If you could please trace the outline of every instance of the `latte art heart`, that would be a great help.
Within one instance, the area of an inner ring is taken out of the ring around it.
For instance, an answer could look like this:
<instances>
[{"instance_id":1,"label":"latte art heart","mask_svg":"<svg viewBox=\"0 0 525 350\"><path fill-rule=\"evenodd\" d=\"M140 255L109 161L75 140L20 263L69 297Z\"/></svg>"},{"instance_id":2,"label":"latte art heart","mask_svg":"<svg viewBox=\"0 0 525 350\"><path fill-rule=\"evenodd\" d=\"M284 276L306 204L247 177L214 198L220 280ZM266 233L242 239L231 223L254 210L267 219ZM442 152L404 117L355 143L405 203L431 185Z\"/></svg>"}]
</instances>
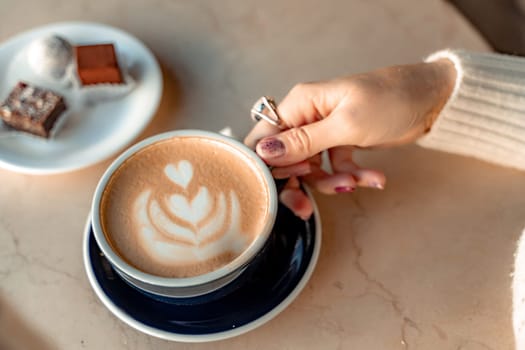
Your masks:
<instances>
[{"instance_id":1,"label":"latte art heart","mask_svg":"<svg viewBox=\"0 0 525 350\"><path fill-rule=\"evenodd\" d=\"M164 171L170 180L177 184L185 189L191 180L193 176L193 168L190 162L185 160L181 160L177 165L170 164L165 167Z\"/></svg>"},{"instance_id":2,"label":"latte art heart","mask_svg":"<svg viewBox=\"0 0 525 350\"><path fill-rule=\"evenodd\" d=\"M170 194L163 198L165 205L159 204L159 200L151 197L151 190L143 191L136 200L134 217L138 218L142 243L151 256L160 262L168 264L179 263L191 263L197 261L205 261L224 254L231 254L238 255L243 251L248 243L240 228L240 206L237 196L233 190L226 195L221 192L213 196L206 187L200 186L195 196L191 198L183 194ZM170 164L165 167L164 172L169 179L185 189L193 179L193 167L189 161L184 160L179 162L177 166Z\"/></svg>"},{"instance_id":3,"label":"latte art heart","mask_svg":"<svg viewBox=\"0 0 525 350\"><path fill-rule=\"evenodd\" d=\"M149 274L165 277L187 277L205 274L228 264L244 253L261 236L269 216L269 194L265 179L250 160L227 143L204 137L189 136L172 138L149 145L129 157L112 175L105 190L100 204L101 220L105 237L121 258L139 270Z\"/></svg>"}]
</instances>

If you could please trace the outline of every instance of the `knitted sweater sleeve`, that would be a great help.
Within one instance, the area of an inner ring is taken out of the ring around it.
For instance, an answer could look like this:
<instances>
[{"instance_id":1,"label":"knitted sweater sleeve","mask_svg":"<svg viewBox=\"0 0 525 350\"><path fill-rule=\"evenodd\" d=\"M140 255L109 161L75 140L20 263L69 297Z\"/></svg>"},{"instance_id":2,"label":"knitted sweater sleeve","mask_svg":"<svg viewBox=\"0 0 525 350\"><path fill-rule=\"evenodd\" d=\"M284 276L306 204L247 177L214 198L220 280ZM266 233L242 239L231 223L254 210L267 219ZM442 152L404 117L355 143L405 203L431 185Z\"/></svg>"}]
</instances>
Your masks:
<instances>
[{"instance_id":1,"label":"knitted sweater sleeve","mask_svg":"<svg viewBox=\"0 0 525 350\"><path fill-rule=\"evenodd\" d=\"M425 60L429 62L443 58L447 58L453 62L457 72L457 79L452 93L429 132L417 142L421 146L473 157L498 164L525 170L525 58L489 53L478 53L455 50L444 50L433 54Z\"/></svg>"}]
</instances>

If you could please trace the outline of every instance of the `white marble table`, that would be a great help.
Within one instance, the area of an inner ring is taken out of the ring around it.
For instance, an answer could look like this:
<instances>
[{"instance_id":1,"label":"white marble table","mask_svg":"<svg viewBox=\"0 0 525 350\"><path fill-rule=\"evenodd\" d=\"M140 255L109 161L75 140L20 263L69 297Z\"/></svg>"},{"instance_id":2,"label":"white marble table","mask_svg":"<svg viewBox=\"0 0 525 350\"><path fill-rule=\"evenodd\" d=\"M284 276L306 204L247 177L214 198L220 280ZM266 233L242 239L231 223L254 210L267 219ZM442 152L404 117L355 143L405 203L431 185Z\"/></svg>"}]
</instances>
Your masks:
<instances>
[{"instance_id":1,"label":"white marble table","mask_svg":"<svg viewBox=\"0 0 525 350\"><path fill-rule=\"evenodd\" d=\"M468 159L409 146L398 149L361 153L364 163L384 169L389 180L386 191L365 190L335 197L316 196L322 214L324 237L320 258L312 279L296 301L281 314L264 326L239 337L210 344L186 344L163 341L137 332L113 316L96 297L87 280L82 263L81 248L82 233L95 184L110 160L81 171L53 176L28 176L0 170L0 339L18 339L19 349L437 349L512 349L510 273L516 239L525 223L525 198L516 190L525 188L525 177L520 173ZM239 136L249 131L248 107L263 93L281 98L294 83L359 72L385 65L418 61L432 51L445 47L487 50L487 46L455 10L442 1L337 0L239 1L113 0L37 1L2 0L1 40L22 31L50 22L69 20L97 21L123 28L144 41L158 57L164 71L164 93L158 114L141 138L166 130L189 127L217 130L229 124Z\"/></svg>"}]
</instances>

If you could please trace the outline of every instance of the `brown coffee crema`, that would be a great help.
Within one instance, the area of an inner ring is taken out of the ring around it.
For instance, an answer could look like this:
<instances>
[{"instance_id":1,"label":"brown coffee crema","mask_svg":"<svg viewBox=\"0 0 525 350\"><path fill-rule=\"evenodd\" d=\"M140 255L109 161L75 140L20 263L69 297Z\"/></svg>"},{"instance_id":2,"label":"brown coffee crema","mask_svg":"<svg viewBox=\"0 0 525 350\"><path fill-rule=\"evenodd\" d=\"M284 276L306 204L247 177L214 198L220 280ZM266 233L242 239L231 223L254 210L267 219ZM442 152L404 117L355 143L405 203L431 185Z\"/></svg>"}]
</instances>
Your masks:
<instances>
[{"instance_id":1,"label":"brown coffee crema","mask_svg":"<svg viewBox=\"0 0 525 350\"><path fill-rule=\"evenodd\" d=\"M143 272L164 277L187 277L200 275L217 269L238 257L261 232L269 215L269 191L265 184L263 175L258 172L253 161L226 143L204 137L182 136L154 143L135 153L118 168L111 177L103 193L100 208L102 228L106 238L112 247L123 259Z\"/></svg>"}]
</instances>

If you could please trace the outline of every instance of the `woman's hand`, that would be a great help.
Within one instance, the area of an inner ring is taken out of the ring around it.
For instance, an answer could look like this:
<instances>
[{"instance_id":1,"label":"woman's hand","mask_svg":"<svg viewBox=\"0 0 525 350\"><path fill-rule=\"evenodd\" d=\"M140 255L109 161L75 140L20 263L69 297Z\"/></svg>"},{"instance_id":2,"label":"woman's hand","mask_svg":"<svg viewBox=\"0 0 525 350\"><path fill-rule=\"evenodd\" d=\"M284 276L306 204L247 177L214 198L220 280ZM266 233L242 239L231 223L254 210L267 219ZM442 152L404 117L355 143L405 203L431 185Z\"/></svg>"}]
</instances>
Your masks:
<instances>
[{"instance_id":1,"label":"woman's hand","mask_svg":"<svg viewBox=\"0 0 525 350\"><path fill-rule=\"evenodd\" d=\"M322 82L300 84L294 87L277 107L285 129L280 129L265 122L258 122L245 139L247 145L255 148L260 157L268 164L274 167L272 171L275 178L291 178L280 196L282 202L305 220L312 212L312 206L305 194L300 191L298 177L312 187L323 193L329 194L354 191L357 186L384 189L386 178L380 171L360 168L352 159L352 149L399 145L412 142L429 130L453 90L456 74L453 63L444 59L434 62L390 67L363 74ZM322 170L320 152L328 150L333 173Z\"/></svg>"}]
</instances>

